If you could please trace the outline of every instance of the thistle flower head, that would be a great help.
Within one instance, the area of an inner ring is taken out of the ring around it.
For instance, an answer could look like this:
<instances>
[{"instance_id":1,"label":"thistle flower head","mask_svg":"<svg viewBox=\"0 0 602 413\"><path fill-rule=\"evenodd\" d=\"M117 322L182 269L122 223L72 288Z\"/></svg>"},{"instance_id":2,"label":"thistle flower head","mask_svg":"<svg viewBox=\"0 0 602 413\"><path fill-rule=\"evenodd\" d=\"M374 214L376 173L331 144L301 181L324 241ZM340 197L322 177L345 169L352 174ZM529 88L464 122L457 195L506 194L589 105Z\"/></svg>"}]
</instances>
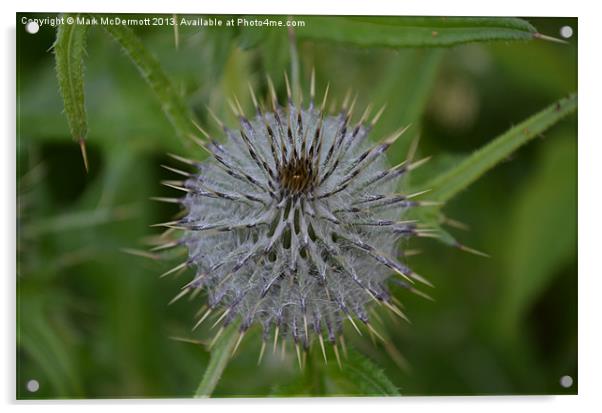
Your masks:
<instances>
[{"instance_id":1,"label":"thistle flower head","mask_svg":"<svg viewBox=\"0 0 602 413\"><path fill-rule=\"evenodd\" d=\"M406 129L401 129L376 145L367 136L382 111L368 123L369 109L356 122L352 121L353 104L347 97L339 114L327 114L324 110L327 92L321 105L314 104L314 82L312 77L311 99L306 107L294 104L290 96L285 107L278 106L273 89L271 110L262 110L252 94L257 113L251 118L246 118L238 103L232 106L240 121L239 129L222 128L227 138L220 143L206 134L199 142L211 155L205 162L195 163L197 171L186 180L182 189L188 193L181 202L187 211L184 218L168 225L184 230L181 242L188 248L188 260L183 264L195 268L196 275L186 288L206 290L209 310L200 318L200 323L212 312L219 314L215 324L226 325L239 319L241 334L256 323L262 325L265 340L272 334L290 338L307 349L315 337L323 345L324 338L335 345L345 320L371 328L367 307L373 302L381 303L403 316L391 300L387 285L392 278L400 285L412 289L415 280L423 280L398 260L401 239L418 233L415 222L402 220L407 209L419 204L406 194L394 192L402 176L415 166L406 162L388 168L384 153Z\"/></svg>"}]
</instances>

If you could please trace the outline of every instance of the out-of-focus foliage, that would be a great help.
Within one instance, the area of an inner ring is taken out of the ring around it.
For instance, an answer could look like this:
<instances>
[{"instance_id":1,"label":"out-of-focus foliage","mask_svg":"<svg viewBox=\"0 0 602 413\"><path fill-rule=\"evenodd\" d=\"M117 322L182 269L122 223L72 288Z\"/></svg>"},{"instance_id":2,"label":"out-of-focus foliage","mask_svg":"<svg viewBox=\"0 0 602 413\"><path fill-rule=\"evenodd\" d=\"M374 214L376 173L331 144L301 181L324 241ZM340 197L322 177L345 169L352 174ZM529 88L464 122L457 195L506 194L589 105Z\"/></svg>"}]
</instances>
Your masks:
<instances>
[{"instance_id":1,"label":"out-of-focus foliage","mask_svg":"<svg viewBox=\"0 0 602 413\"><path fill-rule=\"evenodd\" d=\"M185 278L158 280L158 275L174 263L148 260L123 253L122 249L136 247L153 232L148 225L169 219L178 209L149 201L150 196L175 196L157 183L170 175L159 166L168 162L167 151L202 160L204 152L185 143L164 114L171 109L163 106L117 43L100 27L88 28L85 61L85 87L90 173L85 173L63 109L52 51L57 29L44 26L32 36L17 24L18 127L18 315L17 394L18 398L97 397L191 397L211 362L205 344L212 335L208 327L190 332L200 299L166 305L179 292ZM215 387L215 396L384 394L388 395L575 393L578 387L563 389L558 382L562 375L577 376L576 116L570 116L469 187L443 208L445 215L470 226L469 232L446 227L462 243L487 252L491 259L474 256L429 240L412 240L409 248L422 250L424 254L407 258L411 266L434 282L433 303L398 290L393 293L404 303L412 325L385 320L388 345L349 335L349 359L344 358L342 371L333 361L323 366L319 347L308 354L308 367L300 373L293 350L283 358L267 349L262 366L256 366L260 343L258 331L250 331ZM357 106L389 104L373 134L374 140L410 122L412 131L391 150L391 162L402 161L413 137L421 134L417 157L432 155L432 160L409 178L408 186L420 187L521 121L577 89L577 35L564 45L536 40L521 42L474 43L447 48L383 48L386 42L374 41L357 47L352 35L322 16L316 20L332 24L309 35L299 29L298 44L301 83L307 91L310 71L315 66L319 96L330 81L330 97L340 103L349 87L359 94ZM204 108L209 105L230 127L236 124L226 101L235 94L247 111L251 106L246 82L251 82L262 100L266 95L265 73L272 75L279 94L284 94L283 72L291 69L287 28L179 27L179 47L175 49L173 27L144 27L134 31L167 74L173 88L209 132L220 133ZM495 27L554 35L566 24L578 33L576 19L527 19L532 26L516 19L482 20ZM29 379L39 380L40 391L30 394L25 386ZM344 20L346 25L376 25L361 19ZM394 26L397 20L387 17L381 24Z\"/></svg>"}]
</instances>

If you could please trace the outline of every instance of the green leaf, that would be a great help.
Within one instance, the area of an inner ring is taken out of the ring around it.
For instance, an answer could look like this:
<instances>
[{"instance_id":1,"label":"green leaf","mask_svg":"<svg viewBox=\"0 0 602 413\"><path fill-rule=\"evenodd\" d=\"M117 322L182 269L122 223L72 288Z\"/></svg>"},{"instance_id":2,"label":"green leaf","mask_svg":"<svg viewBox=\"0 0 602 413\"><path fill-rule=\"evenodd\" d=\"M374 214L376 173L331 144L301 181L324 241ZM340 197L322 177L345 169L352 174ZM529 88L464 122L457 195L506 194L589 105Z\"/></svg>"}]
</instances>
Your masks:
<instances>
[{"instance_id":1,"label":"green leaf","mask_svg":"<svg viewBox=\"0 0 602 413\"><path fill-rule=\"evenodd\" d=\"M350 349L348 358L343 361L341 370L336 363L329 363L326 373L328 380L331 381L335 388L334 393L341 396L357 394L376 396L399 396L400 394L397 387L392 383L381 368L374 364L371 360L355 351Z\"/></svg>"},{"instance_id":2,"label":"green leaf","mask_svg":"<svg viewBox=\"0 0 602 413\"><path fill-rule=\"evenodd\" d=\"M573 94L560 100L507 131L471 155L466 157L451 168L425 183L420 185L420 189L430 189L430 191L421 197L436 202L438 205L416 209L410 212L410 217L414 218L430 227L439 241L452 246L480 255L482 254L465 246L458 242L441 224L445 222L445 218L441 211L441 206L451 199L474 182L499 163L506 159L521 146L538 136L563 118L576 110L577 104L577 95ZM419 188L413 184L412 192Z\"/></svg>"},{"instance_id":3,"label":"green leaf","mask_svg":"<svg viewBox=\"0 0 602 413\"><path fill-rule=\"evenodd\" d=\"M503 161L521 146L538 136L566 116L577 109L577 95L573 94L568 97L561 99L512 128L469 156L453 168L432 180L424 186L432 190L425 196L431 200L443 203L447 202L499 163Z\"/></svg>"},{"instance_id":4,"label":"green leaf","mask_svg":"<svg viewBox=\"0 0 602 413\"><path fill-rule=\"evenodd\" d=\"M84 87L84 67L83 58L85 53L86 43L87 26L83 24L66 24L58 27L56 40L54 44L54 50L56 65L56 70L59 86L70 131L72 136L80 145L86 168L88 168L84 144L87 134L87 117L85 108ZM66 17L78 18L78 15L66 15Z\"/></svg>"},{"instance_id":5,"label":"green leaf","mask_svg":"<svg viewBox=\"0 0 602 413\"><path fill-rule=\"evenodd\" d=\"M137 68L144 79L155 93L160 103L165 114L173 126L179 137L186 141L189 139L190 135L197 135L197 130L194 124L194 117L190 109L182 96L168 77L162 68L158 60L144 45L141 40L129 27L120 25L104 25L105 30L116 40ZM101 19L98 15L96 19Z\"/></svg>"},{"instance_id":6,"label":"green leaf","mask_svg":"<svg viewBox=\"0 0 602 413\"><path fill-rule=\"evenodd\" d=\"M558 273L576 255L577 245L577 144L574 135L566 133L556 137L545 145L534 174L525 181L515 200L515 206L509 220L511 224L508 230L505 260L507 264L503 281L503 292L497 325L503 333L518 333L520 320L524 320L524 313L537 296L544 290Z\"/></svg>"},{"instance_id":7,"label":"green leaf","mask_svg":"<svg viewBox=\"0 0 602 413\"><path fill-rule=\"evenodd\" d=\"M516 18L447 17L348 17L312 16L306 18L306 26L296 28L297 34L300 39L311 40L326 40L353 44L357 46L372 47L376 46L397 48L402 47L446 47L469 42L529 40L537 37L541 37L533 26L524 20Z\"/></svg>"},{"instance_id":8,"label":"green leaf","mask_svg":"<svg viewBox=\"0 0 602 413\"><path fill-rule=\"evenodd\" d=\"M232 354L233 349L239 336L238 331L238 323L233 323L226 327L212 349L210 360L203 377L194 395L197 398L203 398L210 397L214 390Z\"/></svg>"}]
</instances>

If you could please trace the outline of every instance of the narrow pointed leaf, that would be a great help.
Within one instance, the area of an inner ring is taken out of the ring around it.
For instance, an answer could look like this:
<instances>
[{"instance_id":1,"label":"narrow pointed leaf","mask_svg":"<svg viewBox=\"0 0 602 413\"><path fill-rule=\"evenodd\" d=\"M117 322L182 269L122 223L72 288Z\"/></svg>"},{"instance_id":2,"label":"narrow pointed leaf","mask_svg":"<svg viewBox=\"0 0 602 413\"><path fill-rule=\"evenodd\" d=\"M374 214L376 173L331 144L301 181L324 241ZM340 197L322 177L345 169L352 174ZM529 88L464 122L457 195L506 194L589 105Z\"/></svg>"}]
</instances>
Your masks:
<instances>
[{"instance_id":1,"label":"narrow pointed leaf","mask_svg":"<svg viewBox=\"0 0 602 413\"><path fill-rule=\"evenodd\" d=\"M563 118L576 110L577 106L577 95L573 94L568 97L561 99L507 131L462 161L456 166L424 185L432 190L427 194L430 201L447 202L482 176L496 165L504 160L520 147L545 131Z\"/></svg>"},{"instance_id":2,"label":"narrow pointed leaf","mask_svg":"<svg viewBox=\"0 0 602 413\"><path fill-rule=\"evenodd\" d=\"M54 44L54 50L57 78L71 135L80 145L86 169L88 169L87 156L85 150L85 141L87 134L87 118L85 106L84 87L84 59L86 44L87 25L82 24L65 24L58 27L56 40ZM65 16L76 18L77 14Z\"/></svg>"},{"instance_id":3,"label":"narrow pointed leaf","mask_svg":"<svg viewBox=\"0 0 602 413\"><path fill-rule=\"evenodd\" d=\"M316 40L325 40L348 43L359 46L372 47L376 46L397 48L402 47L447 47L470 42L531 40L535 38L542 37L532 25L525 20L517 18L445 17L352 17L313 16L306 18L306 26L296 28L299 39Z\"/></svg>"}]
</instances>

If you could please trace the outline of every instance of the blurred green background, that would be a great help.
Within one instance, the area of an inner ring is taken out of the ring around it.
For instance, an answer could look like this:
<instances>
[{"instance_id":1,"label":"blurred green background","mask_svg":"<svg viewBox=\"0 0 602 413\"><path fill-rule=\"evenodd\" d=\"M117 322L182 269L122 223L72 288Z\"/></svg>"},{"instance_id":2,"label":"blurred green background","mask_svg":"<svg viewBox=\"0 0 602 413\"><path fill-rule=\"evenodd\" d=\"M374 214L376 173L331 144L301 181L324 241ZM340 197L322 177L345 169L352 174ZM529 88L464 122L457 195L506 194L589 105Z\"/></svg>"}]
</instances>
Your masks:
<instances>
[{"instance_id":1,"label":"blurred green background","mask_svg":"<svg viewBox=\"0 0 602 413\"><path fill-rule=\"evenodd\" d=\"M157 275L174 265L124 254L123 248L140 248L141 240L156 233L148 225L168 220L178 209L150 201L149 196L176 196L158 182L171 177L159 164L173 164L165 154L170 151L200 160L205 154L179 140L150 89L116 43L100 27L89 29L85 78L89 131L87 142L91 171L85 174L78 146L71 139L58 88L51 49L57 30L44 25L35 36L25 32L20 16L39 17L44 15L17 14L17 163L18 167L17 398L191 397L203 373L210 353L198 342L210 337L208 326L192 333L193 317L203 302L183 300L167 305L190 275L159 280ZM429 239L411 240L407 246L424 254L407 258L411 267L434 282L433 302L395 290L413 324L386 322L393 349L349 335L349 344L375 362L404 395L549 394L577 393L577 120L574 114L522 149L444 207L445 214L470 226L469 230L450 229L460 242L491 254L489 259L468 254ZM558 37L560 27L571 26L574 34L566 45L540 41L465 44L446 49L396 49L356 47L350 44L298 41L301 81L307 91L310 69L315 66L319 96L329 81L331 96L340 103L350 86L359 93L358 106L389 104L372 137L376 139L412 121L412 132L392 150L391 161L404 159L410 139L420 131L419 156L433 155L431 163L409 178L412 189L540 109L577 89L577 19L527 18L540 32ZM290 49L286 29L179 28L179 48L175 49L173 28L152 27L135 29L194 110L201 123L216 132L204 107L209 106L232 126L236 126L225 101L234 94L249 108L248 81L262 98L266 95L265 72L273 75L279 95L284 93L283 72L290 69ZM244 340L216 388L215 396L260 396L278 393L276 386L294 385L301 375L292 354L283 361L269 356L256 368L259 334ZM354 389L332 384L326 394L354 394ZM566 390L558 382L563 375L571 375L576 383ZM41 385L36 393L27 392L26 383L33 378Z\"/></svg>"}]
</instances>

